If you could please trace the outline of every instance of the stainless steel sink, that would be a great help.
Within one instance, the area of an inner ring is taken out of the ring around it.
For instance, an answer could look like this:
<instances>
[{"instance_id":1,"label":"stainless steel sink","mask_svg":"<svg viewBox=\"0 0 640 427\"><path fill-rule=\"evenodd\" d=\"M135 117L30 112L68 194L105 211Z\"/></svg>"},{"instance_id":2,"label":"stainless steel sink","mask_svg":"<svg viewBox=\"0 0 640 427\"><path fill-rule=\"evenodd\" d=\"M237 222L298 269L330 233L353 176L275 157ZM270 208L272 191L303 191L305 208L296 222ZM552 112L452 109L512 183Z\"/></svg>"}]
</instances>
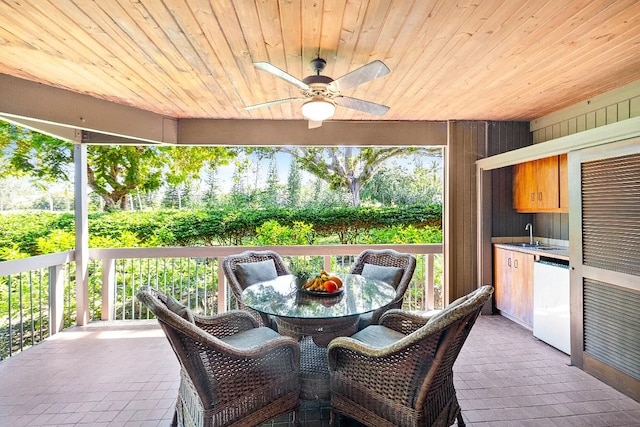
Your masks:
<instances>
[{"instance_id":1,"label":"stainless steel sink","mask_svg":"<svg viewBox=\"0 0 640 427\"><path fill-rule=\"evenodd\" d=\"M561 247L547 246L538 244L522 243L514 243L513 246L514 246L531 249L542 250L547 250L545 251L552 250L559 250L566 249Z\"/></svg>"}]
</instances>

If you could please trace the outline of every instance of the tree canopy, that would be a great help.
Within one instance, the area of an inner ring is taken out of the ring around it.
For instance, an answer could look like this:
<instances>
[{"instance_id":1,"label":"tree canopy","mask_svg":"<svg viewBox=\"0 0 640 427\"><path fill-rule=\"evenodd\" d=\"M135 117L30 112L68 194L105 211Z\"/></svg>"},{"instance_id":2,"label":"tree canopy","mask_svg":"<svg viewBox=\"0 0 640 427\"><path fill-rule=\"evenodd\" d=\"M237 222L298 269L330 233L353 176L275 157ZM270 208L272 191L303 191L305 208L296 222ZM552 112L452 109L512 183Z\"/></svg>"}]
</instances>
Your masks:
<instances>
[{"instance_id":1,"label":"tree canopy","mask_svg":"<svg viewBox=\"0 0 640 427\"><path fill-rule=\"evenodd\" d=\"M289 147L284 149L294 157L300 168L329 183L331 189L346 189L352 197L352 206L360 206L360 193L363 186L372 179L377 171L391 158L405 156L421 152L429 153L431 155L439 155L440 149L409 147L392 147L388 148L372 147L359 148L351 147Z\"/></svg>"},{"instance_id":2,"label":"tree canopy","mask_svg":"<svg viewBox=\"0 0 640 427\"><path fill-rule=\"evenodd\" d=\"M227 162L236 155L235 150L225 147L180 147L140 146L121 145L117 146L97 145L88 145L87 150L87 169L88 185L104 202L105 210L122 209L125 205L127 196L137 191L148 192L158 189L162 184L177 185L199 174L204 166L213 167ZM17 176L27 174L49 181L63 180L68 182L72 170L73 158L73 144L4 122L0 122L0 148L6 161L0 169L3 174Z\"/></svg>"}]
</instances>

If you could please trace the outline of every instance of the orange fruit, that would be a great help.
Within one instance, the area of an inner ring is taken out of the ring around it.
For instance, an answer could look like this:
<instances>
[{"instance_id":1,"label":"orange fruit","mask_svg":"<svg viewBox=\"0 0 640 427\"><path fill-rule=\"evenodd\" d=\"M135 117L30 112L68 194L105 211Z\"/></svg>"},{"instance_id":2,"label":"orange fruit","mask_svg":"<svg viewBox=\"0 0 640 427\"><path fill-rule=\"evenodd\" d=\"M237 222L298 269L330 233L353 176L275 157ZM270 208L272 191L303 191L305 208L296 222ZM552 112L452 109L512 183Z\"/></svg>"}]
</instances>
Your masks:
<instances>
[{"instance_id":1,"label":"orange fruit","mask_svg":"<svg viewBox=\"0 0 640 427\"><path fill-rule=\"evenodd\" d=\"M324 282L324 284L325 290L330 293L333 293L337 291L338 290L338 286L336 282L332 280L328 280Z\"/></svg>"},{"instance_id":2,"label":"orange fruit","mask_svg":"<svg viewBox=\"0 0 640 427\"><path fill-rule=\"evenodd\" d=\"M339 277L335 276L331 276L330 275L329 280L333 281L337 284L338 288L341 288L343 286L343 282L342 281Z\"/></svg>"}]
</instances>

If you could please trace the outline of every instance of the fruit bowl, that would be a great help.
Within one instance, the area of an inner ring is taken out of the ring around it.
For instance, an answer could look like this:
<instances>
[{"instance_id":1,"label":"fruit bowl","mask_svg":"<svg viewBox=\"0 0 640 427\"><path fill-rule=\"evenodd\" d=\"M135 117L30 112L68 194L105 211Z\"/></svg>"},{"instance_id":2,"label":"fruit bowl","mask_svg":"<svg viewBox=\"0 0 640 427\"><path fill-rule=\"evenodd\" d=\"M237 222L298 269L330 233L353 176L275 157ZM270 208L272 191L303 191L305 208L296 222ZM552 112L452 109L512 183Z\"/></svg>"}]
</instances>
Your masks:
<instances>
[{"instance_id":1,"label":"fruit bowl","mask_svg":"<svg viewBox=\"0 0 640 427\"><path fill-rule=\"evenodd\" d=\"M300 289L300 293L301 292L305 294L313 296L328 297L341 295L343 293L344 289L341 288L333 292L325 291L315 291L304 289Z\"/></svg>"},{"instance_id":2,"label":"fruit bowl","mask_svg":"<svg viewBox=\"0 0 640 427\"><path fill-rule=\"evenodd\" d=\"M337 295L343 292L342 285L343 285L342 280L338 276L330 274L323 270L319 274L313 277L301 285L299 289L303 292L311 295L322 296L326 296Z\"/></svg>"}]
</instances>

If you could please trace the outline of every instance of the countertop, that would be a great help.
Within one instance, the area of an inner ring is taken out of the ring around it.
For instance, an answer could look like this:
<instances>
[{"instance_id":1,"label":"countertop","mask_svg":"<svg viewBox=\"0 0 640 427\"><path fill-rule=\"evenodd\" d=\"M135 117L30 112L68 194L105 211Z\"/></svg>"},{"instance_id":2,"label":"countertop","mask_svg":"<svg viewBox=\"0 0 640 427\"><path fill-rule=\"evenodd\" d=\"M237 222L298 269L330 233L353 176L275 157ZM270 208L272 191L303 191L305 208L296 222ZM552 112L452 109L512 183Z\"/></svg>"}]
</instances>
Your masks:
<instances>
[{"instance_id":1,"label":"countertop","mask_svg":"<svg viewBox=\"0 0 640 427\"><path fill-rule=\"evenodd\" d=\"M500 248L517 251L534 255L537 257L544 257L569 261L569 247L550 245L529 246L524 246L520 243L495 243L494 245Z\"/></svg>"}]
</instances>

